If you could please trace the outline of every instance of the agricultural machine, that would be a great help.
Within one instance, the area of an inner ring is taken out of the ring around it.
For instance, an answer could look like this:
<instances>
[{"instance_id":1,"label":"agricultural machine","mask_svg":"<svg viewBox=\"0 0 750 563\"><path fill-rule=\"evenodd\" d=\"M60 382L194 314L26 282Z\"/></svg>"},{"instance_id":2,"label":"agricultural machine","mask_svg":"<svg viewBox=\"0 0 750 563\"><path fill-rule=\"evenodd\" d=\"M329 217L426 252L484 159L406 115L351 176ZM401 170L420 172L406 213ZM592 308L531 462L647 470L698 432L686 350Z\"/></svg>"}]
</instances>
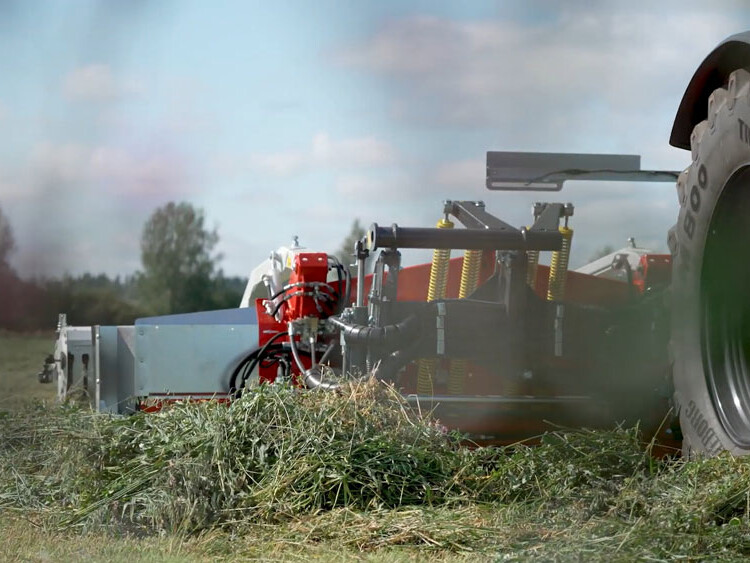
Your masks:
<instances>
[{"instance_id":1,"label":"agricultural machine","mask_svg":"<svg viewBox=\"0 0 750 563\"><path fill-rule=\"evenodd\" d=\"M39 378L57 381L60 399L79 387L85 390L97 410L118 413L158 410L165 403L183 398L231 400L246 392L250 382L293 385L320 392L334 392L345 379L373 377L393 383L416 409L432 411L441 422L480 440L508 443L544 432L553 425L601 427L639 421L644 429L682 440L685 453L750 452L750 296L750 260L746 260L750 231L750 71L750 31L726 39L700 65L684 94L673 127L670 144L691 151L692 163L682 172L641 170L639 156L488 152L486 187L492 190L531 190L546 194L560 190L566 180L676 181L680 210L676 224L668 233L670 254L657 254L632 244L576 270L568 269L575 217L571 203L540 202L534 205L527 224L515 227L497 218L479 201L445 201L436 211L436 228L373 225L353 250L353 265L341 264L334 256L293 245L278 249L251 274L239 308L138 319L133 326L70 327L61 314L56 349ZM401 250L433 249L432 263L402 268ZM366 275L366 260L375 259L373 273ZM548 266L539 258L551 252Z\"/></svg>"}]
</instances>

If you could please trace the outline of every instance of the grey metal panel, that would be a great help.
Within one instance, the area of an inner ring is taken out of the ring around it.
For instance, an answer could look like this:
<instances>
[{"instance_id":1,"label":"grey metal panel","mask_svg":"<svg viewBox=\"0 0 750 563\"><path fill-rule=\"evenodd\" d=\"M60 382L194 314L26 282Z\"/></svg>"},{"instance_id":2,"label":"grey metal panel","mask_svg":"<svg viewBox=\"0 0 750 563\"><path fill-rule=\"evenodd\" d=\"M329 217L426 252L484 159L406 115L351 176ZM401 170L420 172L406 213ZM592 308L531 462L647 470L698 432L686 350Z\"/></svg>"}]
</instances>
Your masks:
<instances>
[{"instance_id":1,"label":"grey metal panel","mask_svg":"<svg viewBox=\"0 0 750 563\"><path fill-rule=\"evenodd\" d=\"M486 187L491 190L530 191L556 191L561 189L564 182L570 180L627 181L675 182L679 174L677 171L663 171L641 170L640 156L634 155L557 153L511 152L489 151L487 155L487 172Z\"/></svg>"},{"instance_id":2,"label":"grey metal panel","mask_svg":"<svg viewBox=\"0 0 750 563\"><path fill-rule=\"evenodd\" d=\"M93 344L91 327L64 327L62 336L64 343L61 350L65 357L64 379L58 382L58 398L63 401L68 394L82 391L93 392L93 378L90 374L93 361Z\"/></svg>"},{"instance_id":3,"label":"grey metal panel","mask_svg":"<svg viewBox=\"0 0 750 563\"><path fill-rule=\"evenodd\" d=\"M119 326L117 329L117 366L118 412L121 414L127 414L135 411L136 396L135 389L135 326Z\"/></svg>"},{"instance_id":4,"label":"grey metal panel","mask_svg":"<svg viewBox=\"0 0 750 563\"><path fill-rule=\"evenodd\" d=\"M135 326L148 325L226 325L257 324L257 315L254 306L246 308L237 308L162 316L141 318L136 320Z\"/></svg>"},{"instance_id":5,"label":"grey metal panel","mask_svg":"<svg viewBox=\"0 0 750 563\"><path fill-rule=\"evenodd\" d=\"M98 326L98 374L97 383L99 388L98 397L97 396L99 412L119 413L118 405L120 398L118 392L118 331L116 326Z\"/></svg>"},{"instance_id":6,"label":"grey metal panel","mask_svg":"<svg viewBox=\"0 0 750 563\"><path fill-rule=\"evenodd\" d=\"M258 328L256 324L219 325L140 325L135 327L136 366L135 371L135 392L139 396L170 394L203 394L226 393L229 387L229 378L237 362L258 343Z\"/></svg>"}]
</instances>

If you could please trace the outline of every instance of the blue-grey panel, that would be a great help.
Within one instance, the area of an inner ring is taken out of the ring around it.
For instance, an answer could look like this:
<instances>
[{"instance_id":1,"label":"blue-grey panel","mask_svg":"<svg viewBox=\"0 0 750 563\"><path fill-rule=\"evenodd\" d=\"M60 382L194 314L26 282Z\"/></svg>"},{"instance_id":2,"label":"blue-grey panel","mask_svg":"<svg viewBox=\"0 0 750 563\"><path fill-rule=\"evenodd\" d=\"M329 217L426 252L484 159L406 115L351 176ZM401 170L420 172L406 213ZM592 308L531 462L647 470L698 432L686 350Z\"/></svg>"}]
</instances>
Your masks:
<instances>
[{"instance_id":1,"label":"blue-grey panel","mask_svg":"<svg viewBox=\"0 0 750 563\"><path fill-rule=\"evenodd\" d=\"M256 324L241 324L237 325L219 324L158 325L142 324L135 327L136 376L135 383L135 393L140 396L155 394L205 394L224 393L228 391L231 372L244 355L258 344L258 328Z\"/></svg>"},{"instance_id":2,"label":"blue-grey panel","mask_svg":"<svg viewBox=\"0 0 750 563\"><path fill-rule=\"evenodd\" d=\"M98 407L101 412L117 413L119 400L118 393L118 378L119 380L117 357L117 342L118 338L116 326L100 326L99 329L99 379L98 383L99 387L99 403Z\"/></svg>"},{"instance_id":3,"label":"blue-grey panel","mask_svg":"<svg viewBox=\"0 0 750 563\"><path fill-rule=\"evenodd\" d=\"M135 337L135 326L121 326L116 329L118 334L117 349L118 395L118 412L121 414L127 414L135 411Z\"/></svg>"},{"instance_id":4,"label":"blue-grey panel","mask_svg":"<svg viewBox=\"0 0 750 563\"><path fill-rule=\"evenodd\" d=\"M254 307L238 308L172 315L142 318L136 320L135 326L148 325L228 325L257 324L257 315Z\"/></svg>"}]
</instances>

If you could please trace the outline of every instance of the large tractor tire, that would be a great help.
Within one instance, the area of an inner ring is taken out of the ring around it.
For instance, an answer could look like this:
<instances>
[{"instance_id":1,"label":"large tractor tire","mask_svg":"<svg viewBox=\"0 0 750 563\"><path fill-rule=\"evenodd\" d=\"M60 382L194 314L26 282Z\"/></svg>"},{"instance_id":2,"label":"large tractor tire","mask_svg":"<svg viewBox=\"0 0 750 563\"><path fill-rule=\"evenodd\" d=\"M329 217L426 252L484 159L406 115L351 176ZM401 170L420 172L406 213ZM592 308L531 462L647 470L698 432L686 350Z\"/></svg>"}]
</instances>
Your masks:
<instances>
[{"instance_id":1,"label":"large tractor tire","mask_svg":"<svg viewBox=\"0 0 750 563\"><path fill-rule=\"evenodd\" d=\"M715 90L709 98L707 119L696 125L691 136L692 163L679 177L677 185L680 209L676 225L669 232L669 244L673 255L672 332L670 349L675 390L675 404L678 409L683 437L683 452L690 456L713 455L725 450L737 455L750 454L750 72L740 69L732 73L726 87Z\"/></svg>"}]
</instances>

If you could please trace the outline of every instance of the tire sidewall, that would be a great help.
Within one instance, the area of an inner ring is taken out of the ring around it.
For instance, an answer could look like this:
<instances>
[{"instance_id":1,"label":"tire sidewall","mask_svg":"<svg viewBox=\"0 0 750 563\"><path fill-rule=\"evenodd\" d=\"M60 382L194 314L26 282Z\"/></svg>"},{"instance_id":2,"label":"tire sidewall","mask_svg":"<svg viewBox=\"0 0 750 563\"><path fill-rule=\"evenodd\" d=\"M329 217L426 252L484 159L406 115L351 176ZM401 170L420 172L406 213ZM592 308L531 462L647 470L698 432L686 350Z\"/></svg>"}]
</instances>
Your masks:
<instances>
[{"instance_id":1,"label":"tire sidewall","mask_svg":"<svg viewBox=\"0 0 750 563\"><path fill-rule=\"evenodd\" d=\"M740 121L750 124L750 105L746 99L736 99L731 110L724 101L719 105L712 126L707 123L696 128L693 150L693 162L677 186L681 206L674 232L673 291L671 355L675 390L675 402L680 414L680 422L687 452L691 454L716 455L724 449L740 456L750 451L737 446L724 430L716 411L706 377L703 349L703 309L701 294L701 282L706 241L714 212L729 179L739 170L750 164L750 144L742 138Z\"/></svg>"}]
</instances>

